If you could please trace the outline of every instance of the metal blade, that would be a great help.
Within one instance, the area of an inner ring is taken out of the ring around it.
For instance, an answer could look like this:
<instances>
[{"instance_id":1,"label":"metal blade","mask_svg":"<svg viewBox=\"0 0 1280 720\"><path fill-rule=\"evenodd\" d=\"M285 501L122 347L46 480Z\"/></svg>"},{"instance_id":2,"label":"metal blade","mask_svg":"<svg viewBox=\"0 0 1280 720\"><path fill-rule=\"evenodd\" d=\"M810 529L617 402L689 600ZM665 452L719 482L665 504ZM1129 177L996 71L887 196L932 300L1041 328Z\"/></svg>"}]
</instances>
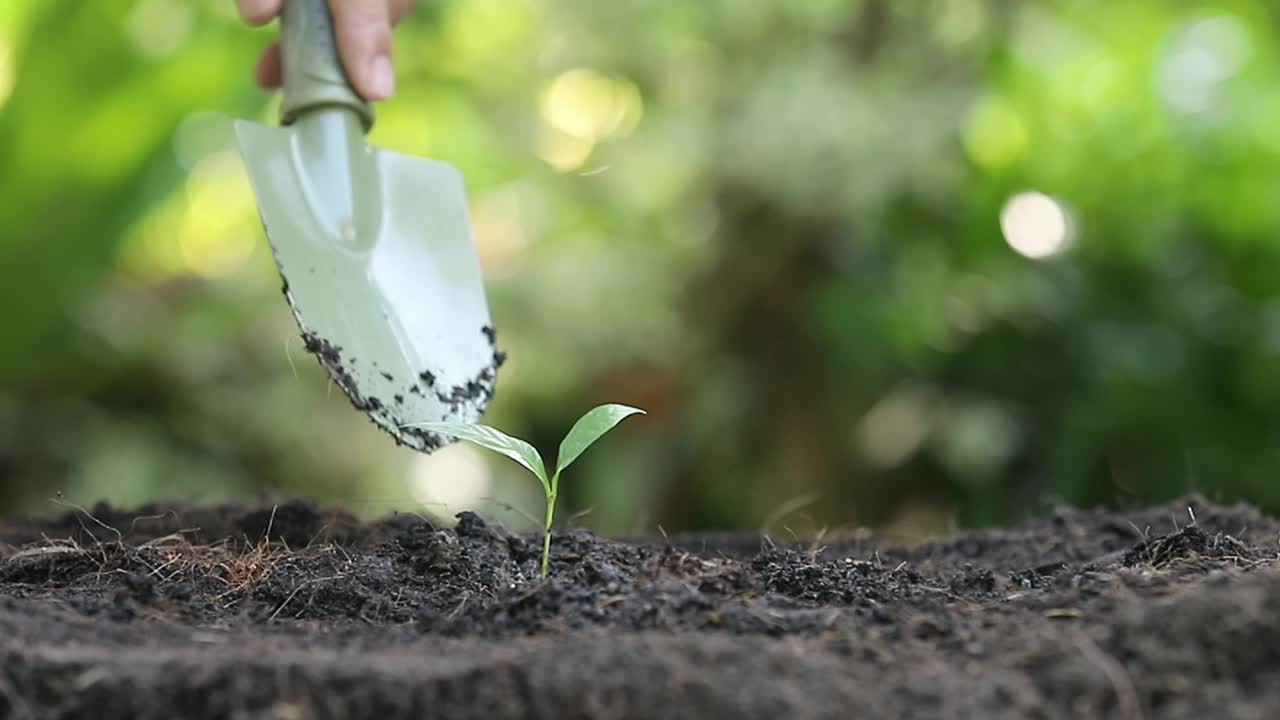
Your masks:
<instances>
[{"instance_id":1,"label":"metal blade","mask_svg":"<svg viewBox=\"0 0 1280 720\"><path fill-rule=\"evenodd\" d=\"M448 164L367 147L357 116L343 112L318 112L282 129L239 120L235 127L268 238L285 284L284 290L307 346L355 405L403 444L428 453L452 440L408 425L428 421L476 422L491 400L503 354L497 351L471 231L462 175Z\"/></svg>"}]
</instances>

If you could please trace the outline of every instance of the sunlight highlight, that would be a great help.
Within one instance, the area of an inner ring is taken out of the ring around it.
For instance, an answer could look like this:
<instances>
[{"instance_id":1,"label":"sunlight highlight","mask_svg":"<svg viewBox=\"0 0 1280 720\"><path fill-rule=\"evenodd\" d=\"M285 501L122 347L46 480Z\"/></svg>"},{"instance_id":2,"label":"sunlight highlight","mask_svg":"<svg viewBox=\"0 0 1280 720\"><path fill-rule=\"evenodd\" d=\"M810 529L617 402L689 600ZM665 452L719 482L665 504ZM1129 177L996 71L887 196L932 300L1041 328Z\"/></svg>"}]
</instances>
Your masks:
<instances>
[{"instance_id":1,"label":"sunlight highlight","mask_svg":"<svg viewBox=\"0 0 1280 720\"><path fill-rule=\"evenodd\" d=\"M1016 194L1005 203L1000 215L1000 225L1007 243L1017 252L1030 259L1045 259L1059 254L1068 248L1071 238L1071 225L1069 216L1063 206L1044 193L1030 191Z\"/></svg>"},{"instance_id":2,"label":"sunlight highlight","mask_svg":"<svg viewBox=\"0 0 1280 720\"><path fill-rule=\"evenodd\" d=\"M227 276L241 269L252 255L256 240L253 230L255 200L244 176L238 155L234 151L224 150L207 155L197 162L187 182L188 210L178 230L180 252L187 269L196 274L211 278Z\"/></svg>"},{"instance_id":3,"label":"sunlight highlight","mask_svg":"<svg viewBox=\"0 0 1280 720\"><path fill-rule=\"evenodd\" d=\"M540 112L545 123L538 141L537 154L557 171L568 172L580 169L599 142L624 138L632 134L638 125L643 113L643 102L638 87L628 79L580 68L564 72L557 76L540 98Z\"/></svg>"},{"instance_id":4,"label":"sunlight highlight","mask_svg":"<svg viewBox=\"0 0 1280 720\"><path fill-rule=\"evenodd\" d=\"M1161 97L1173 110L1187 114L1207 113L1218 104L1222 85L1241 71L1249 60L1253 50L1249 29L1239 18L1231 15L1222 15L1193 22L1176 33L1158 69L1158 86Z\"/></svg>"},{"instance_id":5,"label":"sunlight highlight","mask_svg":"<svg viewBox=\"0 0 1280 720\"><path fill-rule=\"evenodd\" d=\"M963 143L968 155L976 165L987 171L1001 171L1013 166L1026 156L1030 143L1030 133L1026 121L1018 109L1002 97L991 95L977 102L969 113L963 135Z\"/></svg>"},{"instance_id":6,"label":"sunlight highlight","mask_svg":"<svg viewBox=\"0 0 1280 720\"><path fill-rule=\"evenodd\" d=\"M542 96L540 108L544 120L553 127L571 136L594 141L627 136L636 128L642 113L642 103L638 88L628 80L609 76L587 69L575 69L560 74Z\"/></svg>"},{"instance_id":7,"label":"sunlight highlight","mask_svg":"<svg viewBox=\"0 0 1280 720\"><path fill-rule=\"evenodd\" d=\"M0 108L3 108L12 93L16 77L16 70L11 47L4 38L0 35Z\"/></svg>"},{"instance_id":8,"label":"sunlight highlight","mask_svg":"<svg viewBox=\"0 0 1280 720\"><path fill-rule=\"evenodd\" d=\"M524 265L527 258L531 240L528 224L522 216L519 196L508 190L500 189L489 192L477 199L470 211L476 248L484 275L488 280L501 280L515 276Z\"/></svg>"},{"instance_id":9,"label":"sunlight highlight","mask_svg":"<svg viewBox=\"0 0 1280 720\"><path fill-rule=\"evenodd\" d=\"M956 47L968 42L977 36L984 28L987 22L986 11L983 5L976 0L943 0L935 15L936 20L935 34L947 46Z\"/></svg>"},{"instance_id":10,"label":"sunlight highlight","mask_svg":"<svg viewBox=\"0 0 1280 720\"><path fill-rule=\"evenodd\" d=\"M198 111L189 114L180 122L173 135L173 150L175 159L180 167L189 172L193 170L200 160L215 152L234 146L236 142L230 119L223 114L206 111Z\"/></svg>"},{"instance_id":11,"label":"sunlight highlight","mask_svg":"<svg viewBox=\"0 0 1280 720\"><path fill-rule=\"evenodd\" d=\"M181 225L186 209L185 199L180 195L173 195L148 211L143 218L130 229L119 249L118 262L123 269L145 281L158 284L185 272L185 264L175 239L176 229Z\"/></svg>"},{"instance_id":12,"label":"sunlight highlight","mask_svg":"<svg viewBox=\"0 0 1280 720\"><path fill-rule=\"evenodd\" d=\"M877 468L888 469L899 465L911 457L923 444L927 438L931 427L931 414L934 401L933 393L923 387L906 387L894 391L875 404L868 412L857 427L855 438L864 458Z\"/></svg>"},{"instance_id":13,"label":"sunlight highlight","mask_svg":"<svg viewBox=\"0 0 1280 720\"><path fill-rule=\"evenodd\" d=\"M429 455L418 454L411 463L409 471L409 489L414 500L423 505L435 516L447 517L456 512L476 508L483 499L491 495L493 481L488 463L480 450L466 443L454 443L433 452Z\"/></svg>"},{"instance_id":14,"label":"sunlight highlight","mask_svg":"<svg viewBox=\"0 0 1280 720\"><path fill-rule=\"evenodd\" d=\"M558 172L565 173L580 169L591 155L595 147L595 141L573 136L545 126L540 134L536 152L541 159Z\"/></svg>"},{"instance_id":15,"label":"sunlight highlight","mask_svg":"<svg viewBox=\"0 0 1280 720\"><path fill-rule=\"evenodd\" d=\"M146 57L158 59L170 56L186 42L192 30L193 12L190 3L183 0L140 0L126 18L125 31L135 51Z\"/></svg>"}]
</instances>

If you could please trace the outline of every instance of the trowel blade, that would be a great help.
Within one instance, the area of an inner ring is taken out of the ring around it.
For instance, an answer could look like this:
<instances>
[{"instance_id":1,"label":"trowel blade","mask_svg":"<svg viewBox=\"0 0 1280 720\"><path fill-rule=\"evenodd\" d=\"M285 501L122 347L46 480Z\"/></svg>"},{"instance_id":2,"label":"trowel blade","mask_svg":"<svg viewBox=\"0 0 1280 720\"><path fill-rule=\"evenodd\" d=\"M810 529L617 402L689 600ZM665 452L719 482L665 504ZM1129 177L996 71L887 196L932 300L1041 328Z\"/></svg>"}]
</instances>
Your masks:
<instances>
[{"instance_id":1,"label":"trowel blade","mask_svg":"<svg viewBox=\"0 0 1280 720\"><path fill-rule=\"evenodd\" d=\"M357 131L347 132L347 139L317 138L315 126L275 127L237 120L235 128L266 232L284 283L284 291L307 346L354 404L402 444L427 453L453 440L424 431L411 424L432 421L476 422L491 400L503 354L498 352L470 227L468 206L461 174L448 164L367 147Z\"/></svg>"}]
</instances>

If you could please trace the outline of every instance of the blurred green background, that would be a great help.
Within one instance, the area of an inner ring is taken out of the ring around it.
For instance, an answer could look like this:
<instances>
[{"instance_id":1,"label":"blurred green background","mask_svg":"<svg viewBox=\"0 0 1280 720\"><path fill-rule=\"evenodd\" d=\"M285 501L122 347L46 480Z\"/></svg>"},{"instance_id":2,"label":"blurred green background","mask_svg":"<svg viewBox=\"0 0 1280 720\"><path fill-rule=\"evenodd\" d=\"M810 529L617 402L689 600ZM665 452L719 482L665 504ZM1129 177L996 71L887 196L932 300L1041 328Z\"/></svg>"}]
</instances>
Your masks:
<instances>
[{"instance_id":1,"label":"blurred green background","mask_svg":"<svg viewBox=\"0 0 1280 720\"><path fill-rule=\"evenodd\" d=\"M1280 510L1280 8L1269 2L866 0L425 0L395 36L399 94L380 106L372 143L455 163L464 171L501 346L510 353L488 421L550 450L577 415L599 402L627 402L650 410L585 455L565 479L563 517L607 532L764 527L780 533L868 525L909 537L1014 520L1059 501L1127 507L1194 491ZM376 516L402 508L444 517L466 507L521 527L540 490L516 465L459 445L427 458L397 447L353 409L300 346L228 128L228 115L274 121L277 101L251 84L251 65L275 31L242 26L230 0L8 0L0 15L0 513L44 511L58 492L79 503L304 495Z\"/></svg>"}]
</instances>

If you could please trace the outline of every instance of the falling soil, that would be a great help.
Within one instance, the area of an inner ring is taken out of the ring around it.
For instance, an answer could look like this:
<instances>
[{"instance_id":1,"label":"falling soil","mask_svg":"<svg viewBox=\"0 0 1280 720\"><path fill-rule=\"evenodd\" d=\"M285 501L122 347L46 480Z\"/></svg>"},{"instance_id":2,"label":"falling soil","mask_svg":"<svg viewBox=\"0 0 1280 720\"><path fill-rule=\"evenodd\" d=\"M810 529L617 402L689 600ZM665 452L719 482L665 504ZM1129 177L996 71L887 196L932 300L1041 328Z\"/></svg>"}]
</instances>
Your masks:
<instances>
[{"instance_id":1,"label":"falling soil","mask_svg":"<svg viewBox=\"0 0 1280 720\"><path fill-rule=\"evenodd\" d=\"M1218 507L1194 497L1168 506L1125 514L1063 510L1013 529L971 533L906 549L856 535L831 534L810 543L780 543L756 536L680 537L607 540L579 530L556 535L551 579L538 580L538 538L509 533L464 513L454 529L440 529L411 514L369 524L301 502L263 508L91 508L48 520L0 525L0 717L13 718L926 718L1271 718L1280 702L1280 524L1246 507Z\"/></svg>"}]
</instances>

